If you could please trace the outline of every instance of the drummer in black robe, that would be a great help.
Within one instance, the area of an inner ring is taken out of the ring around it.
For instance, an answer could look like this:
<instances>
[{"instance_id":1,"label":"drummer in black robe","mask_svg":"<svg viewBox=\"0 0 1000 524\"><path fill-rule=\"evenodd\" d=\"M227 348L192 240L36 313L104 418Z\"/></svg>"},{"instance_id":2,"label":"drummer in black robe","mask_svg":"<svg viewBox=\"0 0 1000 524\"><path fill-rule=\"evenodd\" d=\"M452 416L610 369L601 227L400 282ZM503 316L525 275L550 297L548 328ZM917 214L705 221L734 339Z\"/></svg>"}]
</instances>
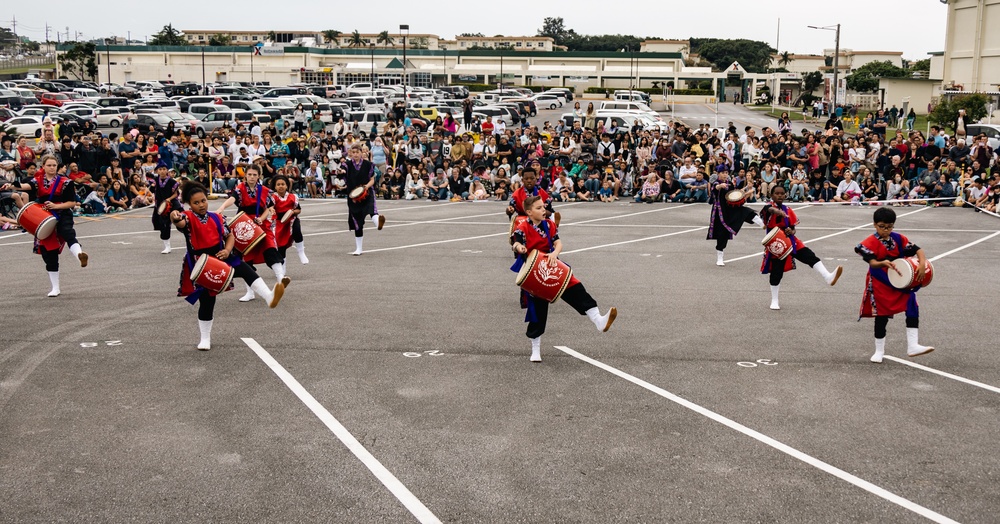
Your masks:
<instances>
[{"instance_id":1,"label":"drummer in black robe","mask_svg":"<svg viewBox=\"0 0 1000 524\"><path fill-rule=\"evenodd\" d=\"M753 188L738 189L733 186L727 170L721 170L712 184L709 198L711 207L710 223L707 236L708 240L716 239L717 261L716 266L724 266L724 251L730 239L734 238L739 232L744 223L751 223L763 228L763 221L756 212L744 205L747 198L752 195ZM727 200L727 193L734 190L741 192L732 194L737 200Z\"/></svg>"},{"instance_id":2,"label":"drummer in black robe","mask_svg":"<svg viewBox=\"0 0 1000 524\"><path fill-rule=\"evenodd\" d=\"M362 188L367 192L366 196L357 200L348 197L348 229L355 232L356 250L350 254L357 256L362 255L363 233L364 224L367 217L371 216L379 231L384 227L385 217L378 214L373 186L375 182L374 165L368 160L362 159L362 152L360 144L355 144L350 147L346 171L346 187L348 195L352 195L355 189Z\"/></svg>"}]
</instances>

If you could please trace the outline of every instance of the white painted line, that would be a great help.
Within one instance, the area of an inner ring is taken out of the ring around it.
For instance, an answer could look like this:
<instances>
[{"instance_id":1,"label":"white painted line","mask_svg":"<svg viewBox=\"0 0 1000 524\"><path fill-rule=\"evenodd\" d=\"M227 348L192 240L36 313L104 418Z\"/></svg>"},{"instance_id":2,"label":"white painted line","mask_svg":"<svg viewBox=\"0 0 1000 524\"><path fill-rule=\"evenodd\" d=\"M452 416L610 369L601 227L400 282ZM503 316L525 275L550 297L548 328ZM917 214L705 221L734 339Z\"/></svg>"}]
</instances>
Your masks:
<instances>
[{"instance_id":1,"label":"white painted line","mask_svg":"<svg viewBox=\"0 0 1000 524\"><path fill-rule=\"evenodd\" d=\"M938 370L919 364L906 360L891 356L886 355L884 358L918 369L942 376L954 380L987 390L992 392L1000 394L1000 388L992 386L986 384Z\"/></svg>"},{"instance_id":2,"label":"white painted line","mask_svg":"<svg viewBox=\"0 0 1000 524\"><path fill-rule=\"evenodd\" d=\"M1000 231L996 231L996 232L974 241L959 247L938 255L930 259L929 258L929 262L934 262L940 259L973 246L997 236L1000 235Z\"/></svg>"},{"instance_id":3,"label":"white painted line","mask_svg":"<svg viewBox=\"0 0 1000 524\"><path fill-rule=\"evenodd\" d=\"M724 425L820 470L843 480L886 500L935 522L957 524L956 521L922 506L816 458L710 410L599 361L593 359L564 346L554 347L573 357L610 373L714 421Z\"/></svg>"},{"instance_id":4,"label":"white painted line","mask_svg":"<svg viewBox=\"0 0 1000 524\"><path fill-rule=\"evenodd\" d=\"M334 434L413 515L422 523L440 523L439 519L387 469L325 408L278 362L261 346L252 338L241 339Z\"/></svg>"},{"instance_id":5,"label":"white painted line","mask_svg":"<svg viewBox=\"0 0 1000 524\"><path fill-rule=\"evenodd\" d=\"M808 240L810 243L822 240L854 231L867 227L872 227L872 223L868 223L843 230L834 233ZM724 262L732 262L757 257L763 256L763 251L731 259L724 260ZM922 207L922 208L906 213L897 216L897 219L906 216L930 209L929 207Z\"/></svg>"},{"instance_id":6,"label":"white painted line","mask_svg":"<svg viewBox=\"0 0 1000 524\"><path fill-rule=\"evenodd\" d=\"M459 204L462 202L447 202L445 203L427 205L415 204L411 206L391 208L387 208L377 207L380 213L387 212L403 212L417 210L435 209L441 207ZM347 210L342 212L319 214L307 214L306 217L316 218L317 217L344 216L348 214ZM344 206L346 209L346 200L340 200L340 202L345 202Z\"/></svg>"},{"instance_id":7,"label":"white painted line","mask_svg":"<svg viewBox=\"0 0 1000 524\"><path fill-rule=\"evenodd\" d=\"M411 221L404 223L397 223L384 226L383 230L392 228L407 227L416 225L437 223L470 218L477 218L489 216L496 216L497 212L483 214L464 216L421 221ZM350 233L354 233L346 228L332 231L326 231L304 234L303 237L319 236L339 234ZM380 251L378 250L369 250L367 252ZM502 223L497 225L503 226Z\"/></svg>"},{"instance_id":8,"label":"white painted line","mask_svg":"<svg viewBox=\"0 0 1000 524\"><path fill-rule=\"evenodd\" d=\"M78 236L77 239L87 239L108 237L115 236L149 234L157 234L160 232L153 230L146 231L128 232L104 234L90 235ZM28 241L0 243L0 247L7 246L20 245L33 244L35 240L30 240ZM29 235L28 238L32 238Z\"/></svg>"},{"instance_id":9,"label":"white painted line","mask_svg":"<svg viewBox=\"0 0 1000 524\"><path fill-rule=\"evenodd\" d=\"M421 243L366 250L365 253L388 251L448 243L479 239L498 236L506 236L509 232L503 231L504 232L489 234L425 242ZM686 205L669 208L664 208L640 212L593 219L572 223L561 224L559 228L568 226L637 215L652 212L679 208L695 204L686 204ZM448 221L474 217L455 217L452 219L442 219L431 221L425 223ZM418 224L426 222L414 222L416 223L404 224L398 227ZM328 234L326 233L313 233L312 235ZM560 208L569 206L574 204L568 204L565 206L560 206ZM507 227L503 223L498 226ZM476 215L479 216L492 216L491 215ZM390 227L386 226L383 229Z\"/></svg>"},{"instance_id":10,"label":"white painted line","mask_svg":"<svg viewBox=\"0 0 1000 524\"><path fill-rule=\"evenodd\" d=\"M562 252L563 255L603 248L633 243L662 238L693 232L700 231L708 229L707 225L695 228L642 238L594 246L567 251Z\"/></svg>"}]
</instances>

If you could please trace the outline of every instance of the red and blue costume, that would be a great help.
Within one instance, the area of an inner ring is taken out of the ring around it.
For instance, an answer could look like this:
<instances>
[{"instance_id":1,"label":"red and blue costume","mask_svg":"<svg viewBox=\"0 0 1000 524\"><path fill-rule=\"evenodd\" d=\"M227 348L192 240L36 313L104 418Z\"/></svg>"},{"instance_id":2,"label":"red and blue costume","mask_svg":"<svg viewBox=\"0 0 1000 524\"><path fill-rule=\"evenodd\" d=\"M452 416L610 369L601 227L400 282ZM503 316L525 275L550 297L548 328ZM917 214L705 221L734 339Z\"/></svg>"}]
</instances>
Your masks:
<instances>
[{"instance_id":1,"label":"red and blue costume","mask_svg":"<svg viewBox=\"0 0 1000 524\"><path fill-rule=\"evenodd\" d=\"M919 318L919 311L916 296L917 287L912 289L898 289L891 285L886 268L869 267L859 317L886 317L905 312L907 318ZM887 239L883 239L876 234L870 235L855 247L855 251L867 262L873 261L895 260L905 257L915 257L920 248L911 242L903 234L892 232Z\"/></svg>"},{"instance_id":2,"label":"red and blue costume","mask_svg":"<svg viewBox=\"0 0 1000 524\"><path fill-rule=\"evenodd\" d=\"M267 209L274 207L271 190L259 183L252 189L244 182L240 182L229 195L234 198L239 210L254 219L264 215ZM265 239L261 242L248 254L244 254L244 260L251 264L265 262L269 268L276 263L280 263L281 258L277 250L273 222L270 218L259 225L265 231Z\"/></svg>"},{"instance_id":3,"label":"red and blue costume","mask_svg":"<svg viewBox=\"0 0 1000 524\"><path fill-rule=\"evenodd\" d=\"M519 243L525 246L528 253L535 249L542 253L551 253L554 249L554 243L559 239L555 223L551 220L546 219L536 225L530 220L526 220L517 226L512 235L512 243ZM527 309L525 320L528 324L526 335L533 339L542 335L545 331L549 301L538 299L522 289L520 297L522 309ZM597 307L597 303L586 290L583 285L576 277L571 275L569 282L561 298L582 315L586 315L588 310ZM519 272L526 259L526 255L518 255L515 263L510 269L515 272Z\"/></svg>"}]
</instances>

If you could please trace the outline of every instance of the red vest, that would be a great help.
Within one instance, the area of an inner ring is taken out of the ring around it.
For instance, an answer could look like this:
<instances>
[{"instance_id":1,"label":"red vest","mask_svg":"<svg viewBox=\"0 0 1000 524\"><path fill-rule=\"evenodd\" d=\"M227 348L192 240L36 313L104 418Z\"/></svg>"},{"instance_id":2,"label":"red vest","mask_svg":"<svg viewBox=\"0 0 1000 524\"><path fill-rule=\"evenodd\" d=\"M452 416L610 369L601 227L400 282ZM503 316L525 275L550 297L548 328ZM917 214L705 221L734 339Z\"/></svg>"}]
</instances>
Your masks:
<instances>
[{"instance_id":1,"label":"red vest","mask_svg":"<svg viewBox=\"0 0 1000 524\"><path fill-rule=\"evenodd\" d=\"M193 249L197 251L216 249L217 248L221 250L225 242L225 237L220 235L220 226L226 223L219 215L209 212L209 218L206 223L202 224L197 215L192 211L188 210L184 212L187 220L190 242ZM222 235L225 235L225 226L222 226ZM214 215L218 222L212 218Z\"/></svg>"},{"instance_id":2,"label":"red vest","mask_svg":"<svg viewBox=\"0 0 1000 524\"><path fill-rule=\"evenodd\" d=\"M267 207L267 201L270 194L270 189L260 184L257 185L256 197L250 197L247 186L245 182L240 182L236 188L240 193L240 210L254 218L263 214Z\"/></svg>"},{"instance_id":3,"label":"red vest","mask_svg":"<svg viewBox=\"0 0 1000 524\"><path fill-rule=\"evenodd\" d=\"M292 193L287 193L284 201L275 193L273 197L275 205L275 242L278 247L287 247L291 245L292 226L294 222L298 217L294 216L285 223L281 223L281 218L286 212L296 209L299 205L298 200L296 195Z\"/></svg>"},{"instance_id":4,"label":"red vest","mask_svg":"<svg viewBox=\"0 0 1000 524\"><path fill-rule=\"evenodd\" d=\"M525 216L524 203L525 199L529 196L523 185L512 194L512 203L517 215ZM537 196L541 197L543 204L548 205L550 201L550 197L546 191L537 185L534 186L532 196Z\"/></svg>"}]
</instances>

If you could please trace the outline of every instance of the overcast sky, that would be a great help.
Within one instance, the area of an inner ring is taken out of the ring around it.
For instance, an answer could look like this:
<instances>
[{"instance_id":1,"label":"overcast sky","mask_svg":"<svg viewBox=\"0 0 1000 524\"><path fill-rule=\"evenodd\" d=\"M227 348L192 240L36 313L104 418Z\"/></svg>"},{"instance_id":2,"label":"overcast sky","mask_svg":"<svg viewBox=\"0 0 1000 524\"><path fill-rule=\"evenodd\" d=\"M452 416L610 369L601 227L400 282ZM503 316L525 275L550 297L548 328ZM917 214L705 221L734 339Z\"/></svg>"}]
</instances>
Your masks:
<instances>
[{"instance_id":1,"label":"overcast sky","mask_svg":"<svg viewBox=\"0 0 1000 524\"><path fill-rule=\"evenodd\" d=\"M218 2L211 10L203 0L174 0L107 5L91 2L52 0L44 3L14 2L4 10L4 17L16 16L17 32L38 40L44 39L46 23L50 26L50 38L54 40L56 30L64 37L68 26L71 39L79 32L85 39L130 33L133 39L144 38L171 22L177 29L260 30L313 30L336 29L346 33L357 29L363 33L398 32L398 24L409 24L412 33L430 33L450 38L462 32L513 35L535 35L545 17L564 17L566 27L584 34L630 34L668 39L682 39L692 37L745 38L776 44L780 17L780 41L777 49L798 54L816 54L834 45L834 32L808 29L808 25L824 26L842 23L841 46L856 50L901 50L905 59L926 59L928 52L943 51L947 8L938 0L838 0L834 2L803 2L787 0L646 1L630 0L548 0L536 3L467 2L420 0L381 0L369 2L319 0ZM10 18L0 22L10 28Z\"/></svg>"}]
</instances>

